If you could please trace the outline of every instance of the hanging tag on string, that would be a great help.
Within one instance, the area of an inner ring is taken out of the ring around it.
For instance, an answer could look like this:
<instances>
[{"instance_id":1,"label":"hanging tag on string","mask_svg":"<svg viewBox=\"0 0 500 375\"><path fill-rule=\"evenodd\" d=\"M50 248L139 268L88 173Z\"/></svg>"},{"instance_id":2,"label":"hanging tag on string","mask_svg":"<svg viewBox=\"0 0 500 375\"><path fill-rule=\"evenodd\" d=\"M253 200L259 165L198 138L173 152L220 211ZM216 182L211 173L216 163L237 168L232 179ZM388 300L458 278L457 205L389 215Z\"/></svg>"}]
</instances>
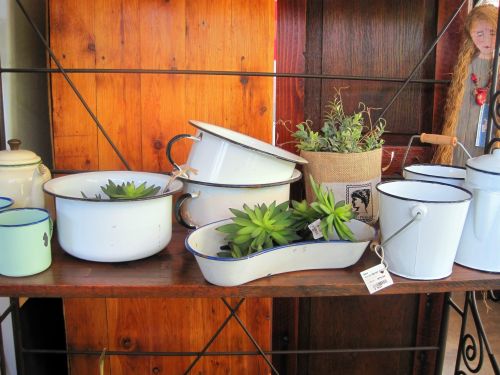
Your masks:
<instances>
[{"instance_id":1,"label":"hanging tag on string","mask_svg":"<svg viewBox=\"0 0 500 375\"><path fill-rule=\"evenodd\" d=\"M379 244L374 246L372 250L374 251L381 260L381 263L362 272L360 274L368 289L370 294L372 294L393 284L393 281L387 269L387 265L384 259L383 247Z\"/></svg>"},{"instance_id":2,"label":"hanging tag on string","mask_svg":"<svg viewBox=\"0 0 500 375\"><path fill-rule=\"evenodd\" d=\"M318 239L323 237L323 234L321 230L321 221L322 220L318 219L317 220L308 225L308 227L311 231L314 239Z\"/></svg>"}]
</instances>

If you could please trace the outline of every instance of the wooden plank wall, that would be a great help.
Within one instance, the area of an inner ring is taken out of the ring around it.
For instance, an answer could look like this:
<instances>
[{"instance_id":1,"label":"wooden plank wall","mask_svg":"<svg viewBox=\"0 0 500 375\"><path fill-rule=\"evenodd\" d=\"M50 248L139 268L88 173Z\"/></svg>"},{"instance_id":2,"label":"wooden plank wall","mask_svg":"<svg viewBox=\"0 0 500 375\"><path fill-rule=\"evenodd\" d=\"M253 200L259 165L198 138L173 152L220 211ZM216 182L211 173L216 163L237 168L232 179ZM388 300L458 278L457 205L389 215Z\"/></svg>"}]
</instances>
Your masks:
<instances>
[{"instance_id":1,"label":"wooden plank wall","mask_svg":"<svg viewBox=\"0 0 500 375\"><path fill-rule=\"evenodd\" d=\"M440 26L447 20L441 9L441 3L431 0L410 3L400 0L379 0L369 3L357 0L348 2L335 0L307 1L306 41L304 46L297 40L297 47L285 46L286 53L279 54L281 49L278 44L278 67L283 66L290 69L305 58L303 65L305 73L396 78L406 78L433 42L437 31L436 19L440 20ZM297 112L303 116L287 115L286 111L276 112L286 119L291 118L294 124L306 119L313 120L316 128L320 127L326 104L333 95L334 87L349 87L343 94L346 107L351 112L361 100L373 108L384 108L403 83L375 81L306 79L300 90L283 86L288 92L276 103L286 107L291 98L302 98L305 109ZM395 152L395 159L385 174L389 176L399 173L404 152L410 135L440 129L440 123L433 124L433 102L435 86L431 84L410 84L385 115L388 122L383 158L383 166L389 163L391 152ZM415 78L433 78L436 56L433 51L417 74ZM430 158L429 148L422 148L417 145L410 150L409 161L427 162ZM283 29L278 28L278 34L288 32L288 38L294 38L293 27L289 25L293 20L296 28L302 24L292 17ZM287 141L287 131L283 129L279 136ZM281 57L287 57L292 63L280 62ZM374 116L382 112L374 110ZM447 40L455 38L452 34Z\"/></svg>"},{"instance_id":2,"label":"wooden plank wall","mask_svg":"<svg viewBox=\"0 0 500 375\"><path fill-rule=\"evenodd\" d=\"M435 0L412 2L401 0L377 0L368 4L361 0L346 1L325 1L323 10L322 47L322 74L332 74L394 78L406 78L431 46L435 36ZM388 123L387 129L390 133L401 134L411 134L431 128L432 100L428 106L428 93L432 94L434 85L409 84L384 116ZM355 109L360 101L373 108L385 108L402 84L379 81L355 81L338 80L323 82L321 100L323 109L333 95L335 87L350 87L344 91L345 108L350 112ZM416 74L415 78L426 78L433 77L434 69L434 56L432 53ZM381 114L374 111L375 119Z\"/></svg>"},{"instance_id":3,"label":"wooden plank wall","mask_svg":"<svg viewBox=\"0 0 500 375\"><path fill-rule=\"evenodd\" d=\"M64 68L126 68L195 70L274 71L275 5L274 0L258 0L250 2L243 0L87 0L55 0L49 2L50 43ZM268 142L272 141L273 119L273 79L258 77L191 75L100 73L80 73L69 75L133 170L166 172L172 169L165 157L165 145L175 134L195 132L186 121L194 119L221 125ZM172 299L123 300L119 299L91 300L64 300L68 346L73 349L170 350L186 350L199 351L229 313L220 300ZM66 170L107 170L126 169L60 74L51 74L52 124L55 168ZM162 373L182 373L192 358L176 358L128 357L116 356L106 363L107 374L151 373L155 368L162 369ZM228 358L210 357L202 359L195 369L201 373L269 373L263 360L253 356ZM251 317L248 321L251 331L265 350L270 350L271 332L271 299L247 300L242 308L242 318ZM210 350L255 350L239 326L233 320ZM71 374L85 374L97 372L97 357L71 356ZM180 164L186 160L190 145L187 141L175 145L173 156ZM123 335L129 334L132 344L124 344Z\"/></svg>"},{"instance_id":4,"label":"wooden plank wall","mask_svg":"<svg viewBox=\"0 0 500 375\"><path fill-rule=\"evenodd\" d=\"M102 350L131 352L143 351L198 352L202 350L229 314L229 311L219 299L191 299L187 298L171 299L159 298L141 299L137 298L105 299L89 299L69 298L64 301L67 337L67 345L70 350ZM109 375L148 374L183 374L194 360L194 356L121 356L107 356L105 363L105 373ZM192 374L267 374L271 372L262 357L252 356L233 356L227 357L211 355L201 358L191 370ZM264 350L270 350L270 338L269 329L271 318L269 299L247 299L238 310L238 314L250 332ZM208 352L241 351L256 352L255 347L239 326L235 319L231 320L209 348ZM71 355L69 359L71 374L88 374L97 373L99 357L87 355ZM238 303L238 299L227 299L233 307Z\"/></svg>"},{"instance_id":5,"label":"wooden plank wall","mask_svg":"<svg viewBox=\"0 0 500 375\"><path fill-rule=\"evenodd\" d=\"M64 68L126 68L196 70L273 71L275 23L273 0L246 1L190 0L94 0L90 1L60 0L49 3L51 45ZM81 73L69 75L133 169L166 172L172 169L165 157L165 145L175 134L195 132L186 121L193 119L214 123L245 133L268 142L272 141L273 99L273 79L264 77L146 74L96 74ZM97 170L125 169L60 74L52 74L53 132L55 169ZM180 163L186 159L190 145L187 141L174 147L174 159Z\"/></svg>"}]
</instances>

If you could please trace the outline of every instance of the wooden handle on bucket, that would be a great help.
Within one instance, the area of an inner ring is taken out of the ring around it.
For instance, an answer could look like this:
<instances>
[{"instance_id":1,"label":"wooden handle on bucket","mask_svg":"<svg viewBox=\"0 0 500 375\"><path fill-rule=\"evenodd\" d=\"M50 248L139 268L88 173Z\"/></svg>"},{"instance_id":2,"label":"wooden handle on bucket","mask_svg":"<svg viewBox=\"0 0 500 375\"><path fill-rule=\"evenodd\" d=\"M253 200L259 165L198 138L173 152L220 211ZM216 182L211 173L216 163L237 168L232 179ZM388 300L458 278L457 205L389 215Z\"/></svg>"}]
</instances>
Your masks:
<instances>
[{"instance_id":1,"label":"wooden handle on bucket","mask_svg":"<svg viewBox=\"0 0 500 375\"><path fill-rule=\"evenodd\" d=\"M456 146L457 142L457 138L452 136L441 135L435 134L431 134L421 133L420 136L420 141L424 143L428 143L438 145L447 145Z\"/></svg>"}]
</instances>

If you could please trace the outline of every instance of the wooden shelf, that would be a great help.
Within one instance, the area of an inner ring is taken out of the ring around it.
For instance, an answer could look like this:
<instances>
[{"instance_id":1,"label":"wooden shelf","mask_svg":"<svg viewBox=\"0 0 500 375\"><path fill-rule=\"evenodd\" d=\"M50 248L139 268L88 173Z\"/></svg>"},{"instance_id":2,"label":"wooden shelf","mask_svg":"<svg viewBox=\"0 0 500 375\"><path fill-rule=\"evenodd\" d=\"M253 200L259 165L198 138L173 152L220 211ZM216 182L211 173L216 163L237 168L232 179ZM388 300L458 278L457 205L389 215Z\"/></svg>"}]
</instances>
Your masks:
<instances>
[{"instance_id":1,"label":"wooden shelf","mask_svg":"<svg viewBox=\"0 0 500 375\"><path fill-rule=\"evenodd\" d=\"M378 263L378 258L367 249L358 264L345 269L305 271L276 275L235 287L221 287L212 285L206 282L194 258L183 246L187 231L175 224L172 241L163 251L146 259L123 263L100 263L81 260L68 255L59 247L55 235L53 241L53 262L49 269L35 276L16 278L0 276L0 295L6 296L51 297L292 297L352 296L369 294L358 273ZM500 274L472 270L455 264L452 275L446 279L426 281L411 280L392 275L395 284L376 294L409 294L498 289L500 285Z\"/></svg>"}]
</instances>

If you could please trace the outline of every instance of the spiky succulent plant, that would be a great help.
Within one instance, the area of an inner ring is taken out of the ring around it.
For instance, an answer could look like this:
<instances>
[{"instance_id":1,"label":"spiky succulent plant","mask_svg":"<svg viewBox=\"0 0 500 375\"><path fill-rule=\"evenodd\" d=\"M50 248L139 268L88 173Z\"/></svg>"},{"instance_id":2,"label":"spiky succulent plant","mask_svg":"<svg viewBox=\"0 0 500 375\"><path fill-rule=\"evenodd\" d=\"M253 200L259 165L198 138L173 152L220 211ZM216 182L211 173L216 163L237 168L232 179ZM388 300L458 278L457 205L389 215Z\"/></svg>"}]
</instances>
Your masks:
<instances>
[{"instance_id":1,"label":"spiky succulent plant","mask_svg":"<svg viewBox=\"0 0 500 375\"><path fill-rule=\"evenodd\" d=\"M243 205L243 211L233 208L229 209L235 216L231 218L232 222L215 228L219 231L226 234L227 245L223 246L218 254L221 257L230 257L237 258L249 255L256 252L279 245L285 245L294 241L305 240L312 238L311 230L307 227L319 219L321 232L326 240L334 240L334 230L340 239L354 241L354 235L346 223L356 216L352 210L352 205L342 201L335 203L333 192L317 184L311 176L311 183L316 199L309 205L306 200L300 202L292 200L292 206L290 210L288 201L278 205L274 202L268 207L264 204L257 205L252 209L247 205Z\"/></svg>"},{"instance_id":2,"label":"spiky succulent plant","mask_svg":"<svg viewBox=\"0 0 500 375\"><path fill-rule=\"evenodd\" d=\"M352 205L347 203L343 200L336 202L332 191L324 188L315 182L312 176L310 176L311 185L316 198L315 201L310 204L310 208L316 212L321 220L320 226L324 239L334 239L334 229L340 239L344 240L355 241L354 235L349 227L345 223L356 217L352 209Z\"/></svg>"},{"instance_id":3,"label":"spiky succulent plant","mask_svg":"<svg viewBox=\"0 0 500 375\"><path fill-rule=\"evenodd\" d=\"M108 179L108 184L105 186L101 186L101 190L111 199L132 199L143 198L155 195L159 192L160 186L151 185L148 188L146 182L143 183L136 187L134 181L126 182L117 185L113 181ZM102 199L100 194L96 194L96 199ZM88 198L82 191L81 193L84 198Z\"/></svg>"},{"instance_id":4,"label":"spiky succulent plant","mask_svg":"<svg viewBox=\"0 0 500 375\"><path fill-rule=\"evenodd\" d=\"M255 205L253 209L245 204L243 207L243 211L235 209L230 209L234 216L231 223L215 228L219 231L226 234L225 238L228 242L228 249L221 252L217 255L224 257L231 257L236 258L241 257L269 248L279 245L285 245L301 238L295 231L295 225L291 210L289 210L289 201L276 205L275 201L269 207L264 204L259 205Z\"/></svg>"},{"instance_id":5,"label":"spiky succulent plant","mask_svg":"<svg viewBox=\"0 0 500 375\"><path fill-rule=\"evenodd\" d=\"M292 207L292 216L295 221L295 228L299 234L305 239L312 239L312 234L308 226L312 223L318 219L320 219L322 215L315 210L309 205L305 199L300 202L293 200L291 201Z\"/></svg>"}]
</instances>

